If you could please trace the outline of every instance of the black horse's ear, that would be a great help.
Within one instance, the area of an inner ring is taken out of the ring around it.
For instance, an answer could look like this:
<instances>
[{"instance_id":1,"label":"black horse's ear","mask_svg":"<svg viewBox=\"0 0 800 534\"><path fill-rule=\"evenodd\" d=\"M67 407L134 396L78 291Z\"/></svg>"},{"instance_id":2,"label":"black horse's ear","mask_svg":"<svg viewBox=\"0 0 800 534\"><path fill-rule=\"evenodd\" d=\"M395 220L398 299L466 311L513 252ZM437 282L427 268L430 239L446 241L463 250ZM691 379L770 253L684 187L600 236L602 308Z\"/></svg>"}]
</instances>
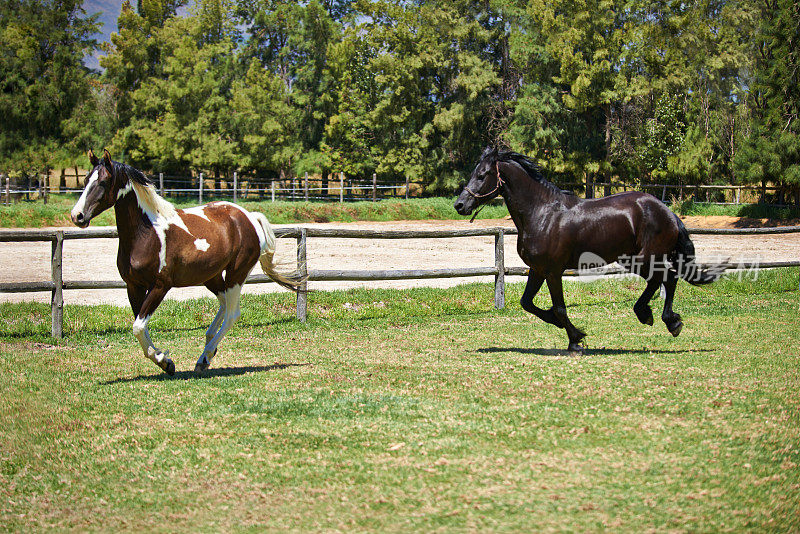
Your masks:
<instances>
[{"instance_id":1,"label":"black horse's ear","mask_svg":"<svg viewBox=\"0 0 800 534\"><path fill-rule=\"evenodd\" d=\"M95 167L99 164L99 160L95 154L94 154L92 149L89 149L88 154L87 154L91 165L93 166L91 167Z\"/></svg>"},{"instance_id":2,"label":"black horse's ear","mask_svg":"<svg viewBox=\"0 0 800 534\"><path fill-rule=\"evenodd\" d=\"M108 167L111 168L112 164L111 156L108 150L104 148L103 160L104 164Z\"/></svg>"}]
</instances>

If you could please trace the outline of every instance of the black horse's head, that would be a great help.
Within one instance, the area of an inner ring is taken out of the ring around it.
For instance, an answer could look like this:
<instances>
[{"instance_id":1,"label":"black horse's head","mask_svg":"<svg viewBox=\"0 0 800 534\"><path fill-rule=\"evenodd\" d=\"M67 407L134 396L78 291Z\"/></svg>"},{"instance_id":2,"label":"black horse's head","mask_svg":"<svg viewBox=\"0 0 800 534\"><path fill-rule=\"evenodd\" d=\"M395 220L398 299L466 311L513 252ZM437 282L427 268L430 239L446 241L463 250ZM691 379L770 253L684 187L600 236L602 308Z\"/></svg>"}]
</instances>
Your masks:
<instances>
[{"instance_id":1,"label":"black horse's head","mask_svg":"<svg viewBox=\"0 0 800 534\"><path fill-rule=\"evenodd\" d=\"M502 182L497 165L499 154L496 148L489 146L484 150L478 163L472 173L469 180L454 204L456 211L462 215L469 215L478 207L499 195L501 191Z\"/></svg>"},{"instance_id":2,"label":"black horse's head","mask_svg":"<svg viewBox=\"0 0 800 534\"><path fill-rule=\"evenodd\" d=\"M129 190L129 180L125 174L117 172L117 166L112 160L109 152L104 150L103 159L98 158L90 149L88 155L92 170L87 174L85 187L79 199L71 211L71 218L73 223L80 228L86 228L94 217L114 205L123 192Z\"/></svg>"}]
</instances>

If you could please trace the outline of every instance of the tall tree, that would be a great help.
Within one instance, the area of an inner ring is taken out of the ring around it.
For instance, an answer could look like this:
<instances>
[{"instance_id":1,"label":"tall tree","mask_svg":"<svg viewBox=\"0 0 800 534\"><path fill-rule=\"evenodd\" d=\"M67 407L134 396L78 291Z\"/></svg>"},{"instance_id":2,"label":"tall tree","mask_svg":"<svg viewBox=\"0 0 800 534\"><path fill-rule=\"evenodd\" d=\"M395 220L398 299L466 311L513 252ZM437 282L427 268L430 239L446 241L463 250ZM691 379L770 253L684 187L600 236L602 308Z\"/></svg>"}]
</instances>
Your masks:
<instances>
[{"instance_id":1,"label":"tall tree","mask_svg":"<svg viewBox=\"0 0 800 534\"><path fill-rule=\"evenodd\" d=\"M755 74L751 91L752 113L751 128L735 161L739 180L746 183L770 182L793 189L796 203L800 205L800 4L791 0L764 0L760 3L762 21L758 41L758 54L756 60Z\"/></svg>"},{"instance_id":2,"label":"tall tree","mask_svg":"<svg viewBox=\"0 0 800 534\"><path fill-rule=\"evenodd\" d=\"M0 167L37 167L42 170L56 163L55 159L64 157L62 146L65 141L64 124L90 93L90 73L81 61L97 48L93 36L98 30L97 15L87 16L79 0L13 0L0 3L0 114L3 126L0 130Z\"/></svg>"}]
</instances>

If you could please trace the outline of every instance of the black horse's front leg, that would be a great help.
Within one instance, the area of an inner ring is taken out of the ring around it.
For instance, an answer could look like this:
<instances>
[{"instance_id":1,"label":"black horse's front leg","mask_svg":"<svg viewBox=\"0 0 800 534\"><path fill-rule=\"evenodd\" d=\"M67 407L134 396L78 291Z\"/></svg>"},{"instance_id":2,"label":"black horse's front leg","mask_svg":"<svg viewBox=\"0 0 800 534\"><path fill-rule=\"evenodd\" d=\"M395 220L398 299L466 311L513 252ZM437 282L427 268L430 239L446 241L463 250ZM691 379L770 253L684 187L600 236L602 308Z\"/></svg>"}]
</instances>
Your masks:
<instances>
[{"instance_id":1,"label":"black horse's front leg","mask_svg":"<svg viewBox=\"0 0 800 534\"><path fill-rule=\"evenodd\" d=\"M584 350L580 343L586 334L571 323L568 318L563 293L561 275L547 277L548 288L550 292L553 305L552 311L556 319L567 332L569 340L568 350L577 353L582 353Z\"/></svg>"},{"instance_id":2,"label":"black horse's front leg","mask_svg":"<svg viewBox=\"0 0 800 534\"><path fill-rule=\"evenodd\" d=\"M545 310L539 308L533 304L533 300L544 282L544 278L530 271L526 286L522 297L520 303L524 310L536 316L540 319L547 323L563 328L562 324L557 320L552 308Z\"/></svg>"},{"instance_id":3,"label":"black horse's front leg","mask_svg":"<svg viewBox=\"0 0 800 534\"><path fill-rule=\"evenodd\" d=\"M647 280L647 285L644 291L633 307L636 316L641 323L650 326L654 325L652 310L649 304L662 282L654 277Z\"/></svg>"}]
</instances>

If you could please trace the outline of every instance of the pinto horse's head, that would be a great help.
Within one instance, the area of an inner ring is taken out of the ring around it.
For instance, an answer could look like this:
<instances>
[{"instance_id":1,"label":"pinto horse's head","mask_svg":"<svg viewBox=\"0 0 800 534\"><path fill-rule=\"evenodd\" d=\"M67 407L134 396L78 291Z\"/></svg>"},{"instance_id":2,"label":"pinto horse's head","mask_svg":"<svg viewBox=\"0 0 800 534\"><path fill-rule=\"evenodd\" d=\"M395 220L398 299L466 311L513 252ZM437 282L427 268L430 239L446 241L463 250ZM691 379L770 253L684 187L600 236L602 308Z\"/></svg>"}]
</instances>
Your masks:
<instances>
[{"instance_id":1,"label":"pinto horse's head","mask_svg":"<svg viewBox=\"0 0 800 534\"><path fill-rule=\"evenodd\" d=\"M83 228L87 227L93 218L115 204L120 187L116 182L113 163L109 151L105 150L101 160L90 150L87 155L93 168L86 177L86 185L79 199L71 211L72 222L77 226Z\"/></svg>"},{"instance_id":2,"label":"pinto horse's head","mask_svg":"<svg viewBox=\"0 0 800 534\"><path fill-rule=\"evenodd\" d=\"M492 147L487 147L484 151L469 180L455 202L454 207L460 215L469 215L478 207L499 195L501 191L502 182L497 165L499 155L497 149Z\"/></svg>"}]
</instances>

